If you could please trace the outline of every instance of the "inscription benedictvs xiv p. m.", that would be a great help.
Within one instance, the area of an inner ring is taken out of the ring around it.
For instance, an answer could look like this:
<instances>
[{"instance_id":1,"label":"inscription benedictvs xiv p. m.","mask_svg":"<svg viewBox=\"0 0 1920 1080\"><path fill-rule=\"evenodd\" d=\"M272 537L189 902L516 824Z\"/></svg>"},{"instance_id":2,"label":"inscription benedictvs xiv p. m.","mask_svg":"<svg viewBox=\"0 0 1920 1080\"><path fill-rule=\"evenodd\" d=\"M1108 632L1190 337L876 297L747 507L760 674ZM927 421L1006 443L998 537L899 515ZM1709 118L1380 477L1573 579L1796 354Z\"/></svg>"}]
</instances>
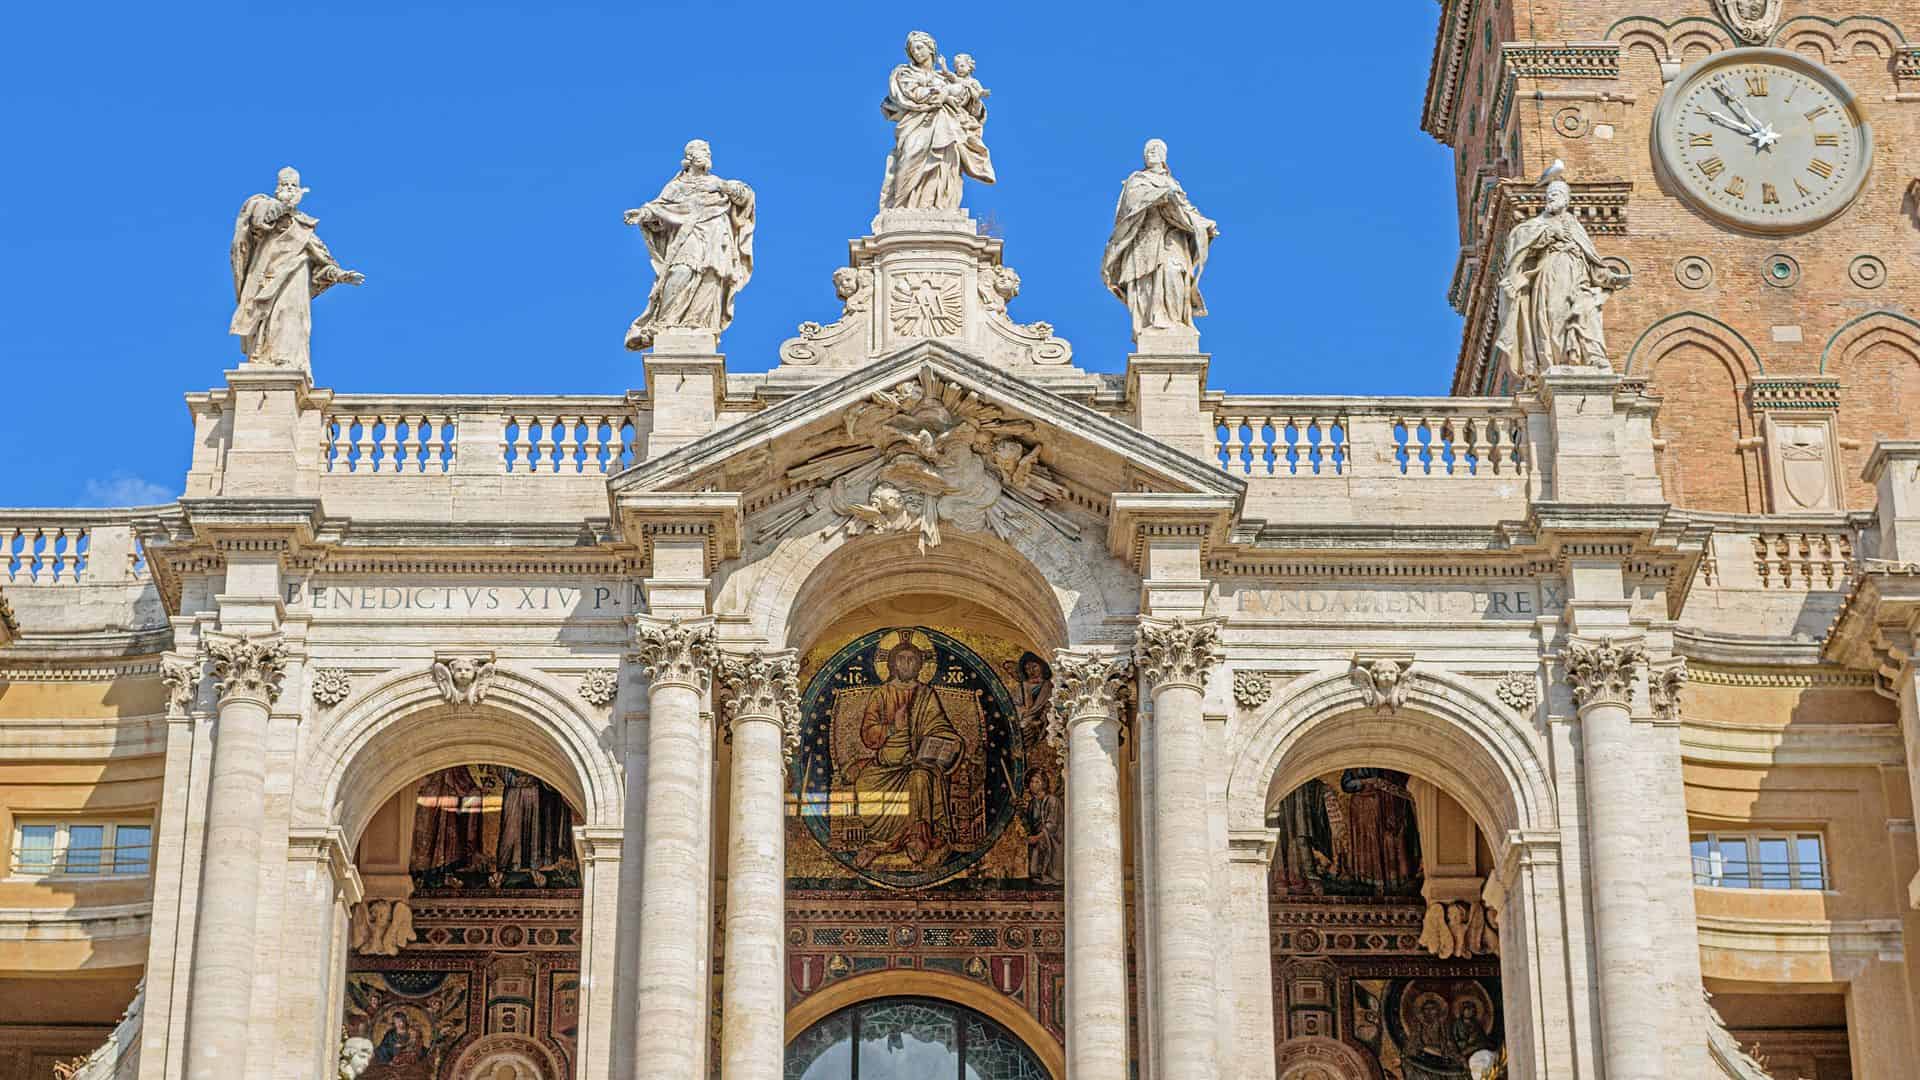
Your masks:
<instances>
[{"instance_id":1,"label":"inscription benedictvs xiv p. m.","mask_svg":"<svg viewBox=\"0 0 1920 1080\"><path fill-rule=\"evenodd\" d=\"M1858 101L1847 85L1821 64L1798 54L1778 49L1750 48L1715 54L1685 70L1669 85L1655 114L1653 158L1669 189L1707 216L1744 231L1775 234L1813 230L1843 212L1859 194L1871 164L1873 135Z\"/></svg>"}]
</instances>

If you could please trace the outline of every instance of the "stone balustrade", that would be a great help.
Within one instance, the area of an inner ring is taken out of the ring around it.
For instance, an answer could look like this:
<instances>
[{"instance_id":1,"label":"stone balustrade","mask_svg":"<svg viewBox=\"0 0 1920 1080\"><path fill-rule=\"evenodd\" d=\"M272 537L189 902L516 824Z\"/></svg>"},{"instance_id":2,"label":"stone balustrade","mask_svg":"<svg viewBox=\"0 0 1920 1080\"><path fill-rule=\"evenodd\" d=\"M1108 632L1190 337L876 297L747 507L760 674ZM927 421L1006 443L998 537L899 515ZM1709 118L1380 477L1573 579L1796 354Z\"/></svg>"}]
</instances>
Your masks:
<instances>
[{"instance_id":1,"label":"stone balustrade","mask_svg":"<svg viewBox=\"0 0 1920 1080\"><path fill-rule=\"evenodd\" d=\"M1223 396L1213 405L1218 459L1226 471L1252 478L1312 475L1344 475L1356 470L1375 475L1470 477L1486 475L1517 476L1529 470L1526 419L1509 398L1337 398Z\"/></svg>"},{"instance_id":2,"label":"stone balustrade","mask_svg":"<svg viewBox=\"0 0 1920 1080\"><path fill-rule=\"evenodd\" d=\"M100 509L0 509L0 583L21 587L128 582L146 577L145 553L133 529L134 518L155 512L159 508Z\"/></svg>"},{"instance_id":3,"label":"stone balustrade","mask_svg":"<svg viewBox=\"0 0 1920 1080\"><path fill-rule=\"evenodd\" d=\"M465 398L432 396L412 397L337 395L328 403L321 429L320 468L330 476L465 475L609 475L633 464L638 453L635 403L627 397Z\"/></svg>"}]
</instances>

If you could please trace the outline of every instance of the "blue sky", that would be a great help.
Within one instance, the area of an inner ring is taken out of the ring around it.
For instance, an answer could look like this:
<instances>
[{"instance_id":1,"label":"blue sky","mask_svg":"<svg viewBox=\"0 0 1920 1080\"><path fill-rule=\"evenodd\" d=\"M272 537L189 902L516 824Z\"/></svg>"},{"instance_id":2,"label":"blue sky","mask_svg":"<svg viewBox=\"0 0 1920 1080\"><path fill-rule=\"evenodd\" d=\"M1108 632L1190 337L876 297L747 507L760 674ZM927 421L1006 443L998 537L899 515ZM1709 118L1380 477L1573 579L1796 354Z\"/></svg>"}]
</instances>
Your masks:
<instances>
[{"instance_id":1,"label":"blue sky","mask_svg":"<svg viewBox=\"0 0 1920 1080\"><path fill-rule=\"evenodd\" d=\"M343 392L617 393L643 383L640 361L621 344L651 280L638 233L620 221L672 176L687 138L709 138L720 175L746 180L758 193L757 271L721 344L733 372L765 371L799 321L837 315L829 276L872 217L890 132L877 107L908 29L934 32L944 54L971 52L992 95L986 132L1000 183L968 186L969 209L995 221L1024 286L1012 314L1052 322L1085 368L1122 371L1129 346L1127 313L1101 286L1097 269L1119 185L1150 135L1168 140L1175 174L1222 231L1204 281L1211 315L1200 322L1216 388L1259 393L1446 393L1460 328L1444 297L1457 245L1449 153L1417 128L1438 6L1394 4L932 4L832 3L545 5L25 5L11 14L0 76L12 166L0 173L0 366L9 388L0 430L0 505L105 505L168 500L180 491L191 447L183 393L216 385L242 357L225 329L234 303L226 250L237 208L285 163L300 168L321 233L342 263L369 275L365 288L333 290L316 301L315 383ZM1364 47L1354 47L1354 19L1369 20Z\"/></svg>"}]
</instances>

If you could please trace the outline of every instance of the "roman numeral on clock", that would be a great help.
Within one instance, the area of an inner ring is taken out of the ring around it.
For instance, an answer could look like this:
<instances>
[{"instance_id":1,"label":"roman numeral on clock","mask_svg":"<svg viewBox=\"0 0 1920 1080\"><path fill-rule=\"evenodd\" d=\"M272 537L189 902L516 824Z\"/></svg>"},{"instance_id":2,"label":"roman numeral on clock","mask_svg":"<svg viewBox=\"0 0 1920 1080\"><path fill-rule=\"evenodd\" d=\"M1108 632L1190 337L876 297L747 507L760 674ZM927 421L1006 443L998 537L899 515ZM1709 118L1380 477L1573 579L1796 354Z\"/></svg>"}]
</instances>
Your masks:
<instances>
[{"instance_id":1,"label":"roman numeral on clock","mask_svg":"<svg viewBox=\"0 0 1920 1080\"><path fill-rule=\"evenodd\" d=\"M1696 163L1698 168L1711 180L1716 178L1725 169L1725 164L1718 156L1713 156Z\"/></svg>"},{"instance_id":2,"label":"roman numeral on clock","mask_svg":"<svg viewBox=\"0 0 1920 1080\"><path fill-rule=\"evenodd\" d=\"M1797 191L1800 196L1805 197L1810 194L1809 190L1805 188L1803 184L1796 178L1793 182Z\"/></svg>"},{"instance_id":3,"label":"roman numeral on clock","mask_svg":"<svg viewBox=\"0 0 1920 1080\"><path fill-rule=\"evenodd\" d=\"M1830 179L1834 171L1834 166L1822 159L1816 158L1809 162L1806 169L1824 179Z\"/></svg>"},{"instance_id":4,"label":"roman numeral on clock","mask_svg":"<svg viewBox=\"0 0 1920 1080\"><path fill-rule=\"evenodd\" d=\"M1839 135L1836 133L1816 133L1814 137L1815 146L1837 147L1839 144Z\"/></svg>"},{"instance_id":5,"label":"roman numeral on clock","mask_svg":"<svg viewBox=\"0 0 1920 1080\"><path fill-rule=\"evenodd\" d=\"M1777 190L1773 184L1763 182L1761 186L1762 201L1763 205L1776 205L1779 201Z\"/></svg>"},{"instance_id":6,"label":"roman numeral on clock","mask_svg":"<svg viewBox=\"0 0 1920 1080\"><path fill-rule=\"evenodd\" d=\"M1689 148L1705 148L1713 145L1714 140L1712 132L1689 133L1688 142Z\"/></svg>"},{"instance_id":7,"label":"roman numeral on clock","mask_svg":"<svg viewBox=\"0 0 1920 1080\"><path fill-rule=\"evenodd\" d=\"M1821 116L1828 112L1828 106L1822 105L1805 113L1806 119L1810 121L1816 120Z\"/></svg>"},{"instance_id":8,"label":"roman numeral on clock","mask_svg":"<svg viewBox=\"0 0 1920 1080\"><path fill-rule=\"evenodd\" d=\"M1766 75L1747 75L1745 78L1748 94L1753 97L1769 96L1769 82Z\"/></svg>"},{"instance_id":9,"label":"roman numeral on clock","mask_svg":"<svg viewBox=\"0 0 1920 1080\"><path fill-rule=\"evenodd\" d=\"M1736 198L1744 198L1746 187L1746 181L1740 175L1733 175L1724 191L1730 196Z\"/></svg>"}]
</instances>

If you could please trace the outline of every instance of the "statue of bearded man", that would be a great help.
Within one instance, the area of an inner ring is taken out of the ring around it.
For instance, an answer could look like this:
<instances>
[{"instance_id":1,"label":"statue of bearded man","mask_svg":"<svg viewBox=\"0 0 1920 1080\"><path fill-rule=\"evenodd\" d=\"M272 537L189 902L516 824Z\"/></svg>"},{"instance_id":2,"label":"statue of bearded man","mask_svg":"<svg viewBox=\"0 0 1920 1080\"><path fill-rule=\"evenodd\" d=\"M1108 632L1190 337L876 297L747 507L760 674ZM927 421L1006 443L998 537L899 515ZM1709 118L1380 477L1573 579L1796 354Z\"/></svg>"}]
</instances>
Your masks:
<instances>
[{"instance_id":1,"label":"statue of bearded man","mask_svg":"<svg viewBox=\"0 0 1920 1080\"><path fill-rule=\"evenodd\" d=\"M630 325L625 344L630 351L649 348L662 330L687 330L717 335L731 323L737 291L745 287L752 274L755 196L744 182L713 176L711 148L704 139L686 143L681 171L669 181L654 200L625 212L625 222L641 228L655 276L645 311Z\"/></svg>"},{"instance_id":2,"label":"statue of bearded man","mask_svg":"<svg viewBox=\"0 0 1920 1080\"><path fill-rule=\"evenodd\" d=\"M1195 208L1167 165L1167 146L1162 140L1152 139L1144 147L1142 167L1126 179L1116 210L1115 223L1102 260L1102 281L1130 310L1136 343L1144 330L1194 329L1194 318L1208 313L1198 285L1213 240L1219 235L1218 225Z\"/></svg>"},{"instance_id":3,"label":"statue of bearded man","mask_svg":"<svg viewBox=\"0 0 1920 1080\"><path fill-rule=\"evenodd\" d=\"M288 166L279 171L275 195L256 194L245 201L236 221L230 252L237 302L229 332L239 337L249 364L310 369L311 300L335 284L361 285L365 275L340 267L315 232L318 220L297 210L308 189L301 186L299 172Z\"/></svg>"}]
</instances>

